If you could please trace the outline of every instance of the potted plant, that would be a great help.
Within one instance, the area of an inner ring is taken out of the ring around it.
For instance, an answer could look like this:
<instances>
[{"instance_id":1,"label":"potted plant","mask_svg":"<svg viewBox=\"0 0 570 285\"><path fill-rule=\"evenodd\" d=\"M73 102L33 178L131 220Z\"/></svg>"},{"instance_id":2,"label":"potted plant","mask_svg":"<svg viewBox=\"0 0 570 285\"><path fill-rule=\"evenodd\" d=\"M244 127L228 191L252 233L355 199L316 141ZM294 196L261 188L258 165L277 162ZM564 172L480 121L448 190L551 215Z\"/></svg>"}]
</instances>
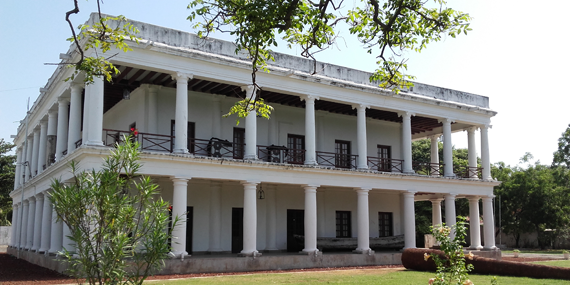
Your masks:
<instances>
[{"instance_id":1,"label":"potted plant","mask_svg":"<svg viewBox=\"0 0 570 285\"><path fill-rule=\"evenodd\" d=\"M566 260L570 259L570 252L567 250L562 250L563 255L565 260Z\"/></svg>"},{"instance_id":2,"label":"potted plant","mask_svg":"<svg viewBox=\"0 0 570 285\"><path fill-rule=\"evenodd\" d=\"M513 252L514 257L517 258L519 257L520 250L516 249L514 249Z\"/></svg>"}]
</instances>

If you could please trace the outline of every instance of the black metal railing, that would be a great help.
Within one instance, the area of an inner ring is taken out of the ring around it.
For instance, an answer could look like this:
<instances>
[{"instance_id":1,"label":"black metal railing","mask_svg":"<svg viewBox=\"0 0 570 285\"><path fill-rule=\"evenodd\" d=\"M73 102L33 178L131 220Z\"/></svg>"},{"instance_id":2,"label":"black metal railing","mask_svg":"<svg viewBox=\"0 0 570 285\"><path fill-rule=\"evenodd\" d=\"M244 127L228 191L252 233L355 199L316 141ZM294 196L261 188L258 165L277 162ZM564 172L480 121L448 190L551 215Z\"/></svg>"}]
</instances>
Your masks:
<instances>
[{"instance_id":1,"label":"black metal railing","mask_svg":"<svg viewBox=\"0 0 570 285\"><path fill-rule=\"evenodd\" d=\"M454 168L454 173L455 173L457 177L464 178L472 178L481 179L482 175L482 167L472 167L461 165L455 165Z\"/></svg>"},{"instance_id":2,"label":"black metal railing","mask_svg":"<svg viewBox=\"0 0 570 285\"><path fill-rule=\"evenodd\" d=\"M367 159L369 169L372 170L384 172L400 172L401 174L402 170L403 160L398 159L380 158L376 157L372 157L368 156Z\"/></svg>"},{"instance_id":3,"label":"black metal railing","mask_svg":"<svg viewBox=\"0 0 570 285\"><path fill-rule=\"evenodd\" d=\"M259 159L263 161L270 162L280 163L295 164L303 164L305 160L305 149L294 149L288 148L284 146L274 146L276 145L267 146L257 145L257 154Z\"/></svg>"},{"instance_id":4,"label":"black metal railing","mask_svg":"<svg viewBox=\"0 0 570 285\"><path fill-rule=\"evenodd\" d=\"M434 163L429 163L416 161L412 161L412 168L416 174L424 175L437 176L442 176L443 174L444 164Z\"/></svg>"},{"instance_id":5,"label":"black metal railing","mask_svg":"<svg viewBox=\"0 0 570 285\"><path fill-rule=\"evenodd\" d=\"M342 168L355 169L356 167L356 163L357 155L345 154L341 154L329 152L316 151L317 160L317 164L324 166L329 166L338 168Z\"/></svg>"},{"instance_id":6,"label":"black metal railing","mask_svg":"<svg viewBox=\"0 0 570 285\"><path fill-rule=\"evenodd\" d=\"M79 140L75 142L75 147L78 148L82 145L82 139L79 139Z\"/></svg>"}]
</instances>

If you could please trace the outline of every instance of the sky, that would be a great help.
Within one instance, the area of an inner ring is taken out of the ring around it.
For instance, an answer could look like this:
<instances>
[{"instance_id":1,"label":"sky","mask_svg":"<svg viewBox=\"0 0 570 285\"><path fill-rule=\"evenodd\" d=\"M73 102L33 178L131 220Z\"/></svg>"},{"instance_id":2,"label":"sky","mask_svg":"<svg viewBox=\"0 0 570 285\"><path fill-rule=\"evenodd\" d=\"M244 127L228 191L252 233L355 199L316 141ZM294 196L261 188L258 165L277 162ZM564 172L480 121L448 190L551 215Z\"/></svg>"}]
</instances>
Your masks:
<instances>
[{"instance_id":1,"label":"sky","mask_svg":"<svg viewBox=\"0 0 570 285\"><path fill-rule=\"evenodd\" d=\"M421 53L408 52L408 73L417 77L417 82L468 92L489 97L491 109L499 113L492 119L492 128L489 132L491 163L502 161L513 167L526 152L532 153L535 159L544 164L550 164L559 138L570 123L570 88L566 87L570 62L570 54L567 50L567 12L570 8L570 0L545 0L541 1L515 0L448 0L448 6L470 14L473 18L470 33L431 44ZM0 7L0 37L2 41L0 48L0 137L11 142L10 135L15 135L19 123L25 116L28 97L32 105L54 70L55 66L43 64L59 62L59 54L68 52L70 32L64 13L73 7L72 0L33 1L29 0L2 0ZM192 32L191 23L186 19L190 12L186 8L190 0L151 1L147 0L104 0L101 12L113 15L122 15L135 20L175 29ZM371 72L376 68L374 57L366 54L359 43L345 31L341 33L336 47L316 55L318 60ZM75 26L84 23L92 12L96 11L96 1L79 0L80 13L71 17ZM454 133L452 141L457 148L467 148L467 132ZM282 44L276 51L299 56L298 49L289 50ZM227 35L215 33L212 37L231 40ZM347 6L353 1L345 0Z\"/></svg>"}]
</instances>

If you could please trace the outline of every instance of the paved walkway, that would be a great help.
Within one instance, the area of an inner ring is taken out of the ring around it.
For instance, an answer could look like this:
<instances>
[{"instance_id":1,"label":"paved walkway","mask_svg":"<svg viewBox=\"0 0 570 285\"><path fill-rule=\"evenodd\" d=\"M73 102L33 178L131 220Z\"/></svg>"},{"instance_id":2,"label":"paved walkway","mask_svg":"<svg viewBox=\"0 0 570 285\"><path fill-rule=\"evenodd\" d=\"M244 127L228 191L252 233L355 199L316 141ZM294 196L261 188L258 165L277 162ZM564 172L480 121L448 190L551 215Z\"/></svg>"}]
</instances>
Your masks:
<instances>
[{"instance_id":1,"label":"paved walkway","mask_svg":"<svg viewBox=\"0 0 570 285\"><path fill-rule=\"evenodd\" d=\"M562 260L564 259L563 254L551 254L531 253L519 253L519 258L534 258L553 259L558 259ZM503 252L502 257L510 257L514 258L514 254L512 253L504 253Z\"/></svg>"},{"instance_id":2,"label":"paved walkway","mask_svg":"<svg viewBox=\"0 0 570 285\"><path fill-rule=\"evenodd\" d=\"M0 253L6 253L7 251L7 247L9 246L5 245L0 245Z\"/></svg>"}]
</instances>

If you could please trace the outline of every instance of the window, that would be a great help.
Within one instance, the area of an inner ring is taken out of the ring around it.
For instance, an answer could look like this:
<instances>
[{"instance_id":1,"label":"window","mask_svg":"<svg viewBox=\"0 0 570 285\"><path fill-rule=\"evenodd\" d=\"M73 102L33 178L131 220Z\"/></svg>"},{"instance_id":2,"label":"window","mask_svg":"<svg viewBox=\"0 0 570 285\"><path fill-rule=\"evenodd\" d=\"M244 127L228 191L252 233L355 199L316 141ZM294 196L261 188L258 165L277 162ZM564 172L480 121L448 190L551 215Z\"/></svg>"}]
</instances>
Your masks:
<instances>
[{"instance_id":1,"label":"window","mask_svg":"<svg viewBox=\"0 0 570 285\"><path fill-rule=\"evenodd\" d=\"M336 211L336 237L339 238L347 238L351 237L351 212L349 211Z\"/></svg>"},{"instance_id":2,"label":"window","mask_svg":"<svg viewBox=\"0 0 570 285\"><path fill-rule=\"evenodd\" d=\"M194 153L195 151L195 123L193 122L188 122L187 131L187 148L190 153ZM172 138L171 143L171 151L175 149L176 148L175 143L174 136L175 138L175 120L171 120L171 134Z\"/></svg>"},{"instance_id":3,"label":"window","mask_svg":"<svg viewBox=\"0 0 570 285\"><path fill-rule=\"evenodd\" d=\"M352 164L350 152L350 141L335 140L335 167L344 168L351 168Z\"/></svg>"},{"instance_id":4,"label":"window","mask_svg":"<svg viewBox=\"0 0 570 285\"><path fill-rule=\"evenodd\" d=\"M244 157L245 136L245 130L244 128L240 128L234 127L233 134L233 158L236 159L243 159Z\"/></svg>"},{"instance_id":5,"label":"window","mask_svg":"<svg viewBox=\"0 0 570 285\"><path fill-rule=\"evenodd\" d=\"M391 172L391 167L392 169L391 162L391 146L381 145L377 145L377 154L379 159L378 170L378 171Z\"/></svg>"},{"instance_id":6,"label":"window","mask_svg":"<svg viewBox=\"0 0 570 285\"><path fill-rule=\"evenodd\" d=\"M390 212L380 212L378 213L379 227L379 237L384 237L393 236L392 223L392 213Z\"/></svg>"},{"instance_id":7,"label":"window","mask_svg":"<svg viewBox=\"0 0 570 285\"><path fill-rule=\"evenodd\" d=\"M287 147L290 153L286 156L288 157L287 162L293 164L304 164L305 136L301 135L288 134L287 143Z\"/></svg>"}]
</instances>

